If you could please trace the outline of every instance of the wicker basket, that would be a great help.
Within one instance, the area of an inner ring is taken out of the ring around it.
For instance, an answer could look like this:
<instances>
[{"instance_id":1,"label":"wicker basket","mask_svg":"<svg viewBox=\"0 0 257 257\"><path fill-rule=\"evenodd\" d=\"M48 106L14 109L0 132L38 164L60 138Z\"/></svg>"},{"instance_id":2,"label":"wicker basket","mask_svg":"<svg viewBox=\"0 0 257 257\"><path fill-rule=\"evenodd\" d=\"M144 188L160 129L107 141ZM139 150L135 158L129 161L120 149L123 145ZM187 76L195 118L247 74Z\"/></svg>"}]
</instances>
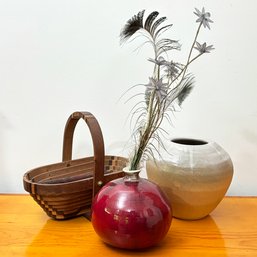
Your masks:
<instances>
[{"instance_id":1,"label":"wicker basket","mask_svg":"<svg viewBox=\"0 0 257 257\"><path fill-rule=\"evenodd\" d=\"M104 184L112 180L123 176L122 170L126 165L128 159L116 156L105 156L104 151L104 144L101 129L95 117L90 112L75 112L69 117L64 131L63 146L63 162L52 164L33 169L24 174L23 180L24 188L44 210L49 216L55 219L60 220L71 218L82 215L88 216L90 213L92 199ZM81 117L87 123L92 137L94 152L94 156L80 159L72 160L72 146L74 130L77 123Z\"/></svg>"}]
</instances>

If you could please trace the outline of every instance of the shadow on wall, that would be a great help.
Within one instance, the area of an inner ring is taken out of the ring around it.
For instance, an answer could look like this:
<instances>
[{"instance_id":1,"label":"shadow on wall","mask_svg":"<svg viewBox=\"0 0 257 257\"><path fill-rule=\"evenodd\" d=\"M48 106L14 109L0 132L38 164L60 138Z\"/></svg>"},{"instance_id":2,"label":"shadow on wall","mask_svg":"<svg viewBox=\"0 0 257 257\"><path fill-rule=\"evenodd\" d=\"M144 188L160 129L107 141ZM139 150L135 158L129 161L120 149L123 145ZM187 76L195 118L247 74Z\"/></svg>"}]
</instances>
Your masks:
<instances>
[{"instance_id":1,"label":"shadow on wall","mask_svg":"<svg viewBox=\"0 0 257 257\"><path fill-rule=\"evenodd\" d=\"M7 178L8 176L7 172L6 159L7 157L6 150L8 143L6 140L6 131L10 129L12 127L10 122L6 116L0 111L0 173L1 177L0 186L0 192L6 191L6 189L4 189L4 185L6 187L8 184Z\"/></svg>"}]
</instances>

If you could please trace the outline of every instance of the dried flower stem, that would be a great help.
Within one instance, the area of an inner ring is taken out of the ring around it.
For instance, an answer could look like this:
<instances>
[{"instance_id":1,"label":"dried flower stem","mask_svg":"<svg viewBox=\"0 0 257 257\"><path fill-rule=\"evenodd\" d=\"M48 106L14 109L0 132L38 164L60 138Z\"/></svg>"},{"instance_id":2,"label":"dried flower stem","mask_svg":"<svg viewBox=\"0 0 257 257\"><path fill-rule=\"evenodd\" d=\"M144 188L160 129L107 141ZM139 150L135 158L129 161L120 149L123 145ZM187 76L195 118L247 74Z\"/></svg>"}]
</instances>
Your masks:
<instances>
[{"instance_id":1,"label":"dried flower stem","mask_svg":"<svg viewBox=\"0 0 257 257\"><path fill-rule=\"evenodd\" d=\"M195 13L199 18L195 21L200 23L198 27L185 65L179 64L172 61L166 61L163 54L171 50L179 50L180 46L176 40L166 39L159 39L160 34L172 26L172 23L159 28L160 24L167 19L164 17L155 20L159 12L152 12L143 24L144 11L140 12L129 20L121 33L121 38L123 42L139 30L145 32L143 35L147 37L153 48L154 52L154 59L149 60L155 63L152 77L150 77L149 82L146 86L145 97L145 107L137 107L139 111L133 109L133 115L140 113L137 119L136 129L134 134L136 143L128 169L134 170L139 169L144 155L147 153L153 154L153 150L157 150L152 141L156 140L162 145L159 135L157 133L167 112L174 109L173 103L176 100L181 104L190 92L192 88L193 81L191 76L187 74L187 70L190 64L197 59L204 53L208 52L213 49L212 45L207 47L206 43L202 44L197 42L198 35L202 26L210 28L210 14L203 8L201 13L197 8ZM199 54L192 58L193 48L198 50ZM166 71L161 68L165 67Z\"/></svg>"}]
</instances>

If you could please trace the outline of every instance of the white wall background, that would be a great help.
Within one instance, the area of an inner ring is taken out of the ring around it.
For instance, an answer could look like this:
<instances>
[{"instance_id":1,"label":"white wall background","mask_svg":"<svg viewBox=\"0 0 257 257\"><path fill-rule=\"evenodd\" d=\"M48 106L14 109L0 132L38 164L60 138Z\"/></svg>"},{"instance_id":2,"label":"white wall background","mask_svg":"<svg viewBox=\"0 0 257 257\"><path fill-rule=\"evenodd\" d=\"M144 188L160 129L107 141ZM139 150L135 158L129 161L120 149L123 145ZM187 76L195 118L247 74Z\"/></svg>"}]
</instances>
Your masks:
<instances>
[{"instance_id":1,"label":"white wall background","mask_svg":"<svg viewBox=\"0 0 257 257\"><path fill-rule=\"evenodd\" d=\"M125 121L132 105L118 100L122 93L131 86L138 83L146 83L152 67L147 58L152 56L152 52L147 47L138 53L133 51L136 44L119 46L119 31L128 19L142 9L146 9L148 13L156 9L174 25L166 35L179 40L183 45L180 59L185 58L196 29L194 7L204 7L211 12L214 22L210 31L204 30L200 39L215 46L215 51L203 57L196 63L191 66L191 70L195 75L197 83L193 92L183 105L183 109L174 118L174 128L168 128L171 137L182 136L209 139L216 141L230 154L235 167L234 179L227 194L234 195L257 195L257 78L256 74L257 40L256 18L257 2L253 0L207 0L164 0L152 1L140 0L120 1L116 0L104 1L74 0L0 0L0 176L0 192L23 192L22 176L29 169L61 160L62 135L66 119L75 110L90 110L97 118L103 130L107 153L127 155L123 149L130 135L129 124ZM91 142L87 129L80 122L75 137L74 158L81 157L92 152Z\"/></svg>"}]
</instances>

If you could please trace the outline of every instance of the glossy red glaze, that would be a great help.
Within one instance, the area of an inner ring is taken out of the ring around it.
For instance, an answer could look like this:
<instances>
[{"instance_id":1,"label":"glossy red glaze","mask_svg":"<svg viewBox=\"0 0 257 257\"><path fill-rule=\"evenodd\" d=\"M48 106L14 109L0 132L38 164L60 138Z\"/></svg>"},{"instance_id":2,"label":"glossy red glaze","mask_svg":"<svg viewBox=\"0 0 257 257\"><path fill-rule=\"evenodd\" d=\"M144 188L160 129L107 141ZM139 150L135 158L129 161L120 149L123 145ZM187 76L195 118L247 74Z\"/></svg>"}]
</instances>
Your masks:
<instances>
[{"instance_id":1,"label":"glossy red glaze","mask_svg":"<svg viewBox=\"0 0 257 257\"><path fill-rule=\"evenodd\" d=\"M145 179L140 178L137 182L126 181L123 177L112 181L105 185L96 196L93 202L92 209L92 224L97 234L101 237L104 242L116 247L128 249L136 249L150 247L160 242L165 236L170 228L172 217L171 208L168 200L157 185Z\"/></svg>"}]
</instances>

